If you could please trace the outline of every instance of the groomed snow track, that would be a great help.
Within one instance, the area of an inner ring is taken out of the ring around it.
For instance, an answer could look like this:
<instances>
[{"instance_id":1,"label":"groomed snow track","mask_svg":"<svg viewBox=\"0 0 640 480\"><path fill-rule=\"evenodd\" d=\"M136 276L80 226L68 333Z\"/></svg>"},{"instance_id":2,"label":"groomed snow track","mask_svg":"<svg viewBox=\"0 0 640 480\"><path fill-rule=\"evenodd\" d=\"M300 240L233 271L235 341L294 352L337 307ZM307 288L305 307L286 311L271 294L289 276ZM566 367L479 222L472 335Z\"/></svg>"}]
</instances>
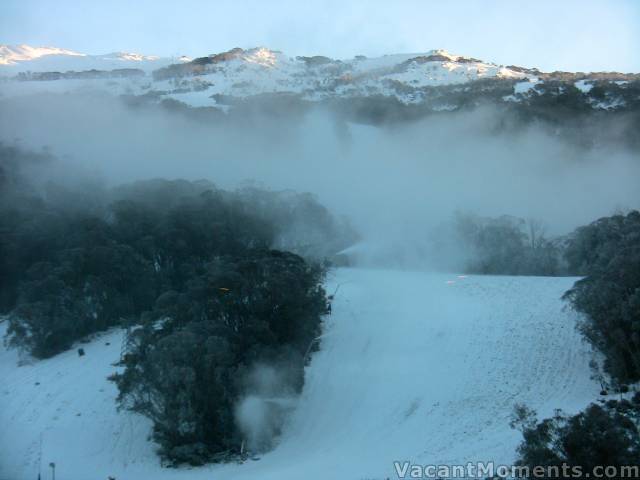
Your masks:
<instances>
[{"instance_id":1,"label":"groomed snow track","mask_svg":"<svg viewBox=\"0 0 640 480\"><path fill-rule=\"evenodd\" d=\"M53 358L17 367L17 353L4 350L0 353L0 479L36 480L41 459L43 479L49 478L48 462L56 462L57 480L105 479L110 475L118 480L199 479L354 480L396 478L393 460L427 464L456 464L479 461L512 462L520 436L508 426L514 404L525 403L547 417L557 407L573 413L597 397L599 387L590 377L590 352L575 329L576 315L565 307L560 297L576 280L571 278L454 276L381 270L339 269L331 275L329 291L340 285L317 352L307 370L305 389L276 449L257 461L193 469L162 469L147 438L151 427L146 419L115 409L116 388L106 380L119 356L122 333L115 330L83 346L87 354L80 358L74 350Z\"/></svg>"}]
</instances>

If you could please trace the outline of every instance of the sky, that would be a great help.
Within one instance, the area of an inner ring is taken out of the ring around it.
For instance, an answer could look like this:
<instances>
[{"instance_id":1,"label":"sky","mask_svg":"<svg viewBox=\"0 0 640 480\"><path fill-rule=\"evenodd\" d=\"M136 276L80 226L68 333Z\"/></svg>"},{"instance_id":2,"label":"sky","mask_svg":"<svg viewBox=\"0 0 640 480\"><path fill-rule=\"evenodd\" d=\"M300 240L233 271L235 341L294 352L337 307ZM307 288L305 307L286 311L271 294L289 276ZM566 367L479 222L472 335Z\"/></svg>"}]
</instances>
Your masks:
<instances>
[{"instance_id":1,"label":"sky","mask_svg":"<svg viewBox=\"0 0 640 480\"><path fill-rule=\"evenodd\" d=\"M324 55L336 58L350 58L358 54L373 56L394 53L414 53L438 48L500 64L513 64L545 70L640 72L640 0L486 0L482 1L428 0L219 0L215 1L193 0L172 1L156 0L2 0L0 7L0 44L26 44L38 46L56 46L92 54L126 51L165 56L201 56L238 47L263 46L293 55Z\"/></svg>"}]
</instances>

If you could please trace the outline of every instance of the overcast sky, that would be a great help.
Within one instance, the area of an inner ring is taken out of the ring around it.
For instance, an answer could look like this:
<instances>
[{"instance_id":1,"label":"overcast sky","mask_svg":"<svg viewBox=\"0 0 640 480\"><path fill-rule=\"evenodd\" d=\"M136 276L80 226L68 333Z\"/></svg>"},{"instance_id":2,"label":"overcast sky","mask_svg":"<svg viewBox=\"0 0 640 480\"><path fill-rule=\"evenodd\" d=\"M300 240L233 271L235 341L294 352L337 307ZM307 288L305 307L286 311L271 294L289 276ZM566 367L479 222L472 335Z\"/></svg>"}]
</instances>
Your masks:
<instances>
[{"instance_id":1,"label":"overcast sky","mask_svg":"<svg viewBox=\"0 0 640 480\"><path fill-rule=\"evenodd\" d=\"M430 0L220 0L214 1L180 0L1 0L0 5L0 43L9 44L51 45L96 54L117 51L129 51L167 56L176 55L200 56L237 47L265 46L292 55L320 54L347 59L359 53L370 56L400 52L418 52L439 48L503 64L514 64L550 70L596 71L603 70L640 72L640 0L482 0L474 1Z\"/></svg>"}]
</instances>

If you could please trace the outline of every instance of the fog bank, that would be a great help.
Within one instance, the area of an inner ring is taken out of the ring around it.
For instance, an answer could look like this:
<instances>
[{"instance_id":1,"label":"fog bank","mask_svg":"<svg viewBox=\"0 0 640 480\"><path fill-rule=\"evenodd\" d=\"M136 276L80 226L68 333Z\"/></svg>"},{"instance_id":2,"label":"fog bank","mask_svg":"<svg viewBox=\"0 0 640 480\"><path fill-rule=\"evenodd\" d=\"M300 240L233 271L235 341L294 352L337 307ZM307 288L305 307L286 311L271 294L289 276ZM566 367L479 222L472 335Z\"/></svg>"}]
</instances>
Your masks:
<instances>
[{"instance_id":1,"label":"fog bank","mask_svg":"<svg viewBox=\"0 0 640 480\"><path fill-rule=\"evenodd\" d=\"M439 114L415 123L385 128L351 124L320 108L289 117L264 114L249 115L241 121L204 122L157 107L131 107L108 96L87 95L45 95L2 100L0 110L0 141L16 141L25 148L48 148L65 162L64 176L80 171L102 177L109 184L157 177L211 180L222 188L235 188L251 180L274 190L289 189L312 192L335 213L348 215L366 243L392 249L404 248L408 262L417 256L424 265L422 240L458 210L489 216L508 215L541 219L547 224L549 233L563 233L615 210L640 207L640 160L635 152L608 148L586 150L579 148L539 127L501 133L497 127L503 119L492 109L479 109L472 112Z\"/></svg>"}]
</instances>

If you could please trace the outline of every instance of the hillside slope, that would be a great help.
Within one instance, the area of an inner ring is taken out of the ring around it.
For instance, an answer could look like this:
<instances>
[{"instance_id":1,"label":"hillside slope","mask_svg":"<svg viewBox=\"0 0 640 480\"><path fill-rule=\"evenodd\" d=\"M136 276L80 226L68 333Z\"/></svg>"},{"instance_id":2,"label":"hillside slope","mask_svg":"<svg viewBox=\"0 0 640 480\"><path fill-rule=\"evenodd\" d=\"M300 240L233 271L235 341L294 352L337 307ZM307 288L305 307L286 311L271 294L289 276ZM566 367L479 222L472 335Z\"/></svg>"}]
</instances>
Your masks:
<instances>
[{"instance_id":1,"label":"hillside slope","mask_svg":"<svg viewBox=\"0 0 640 480\"><path fill-rule=\"evenodd\" d=\"M120 354L121 332L110 332L84 346L87 355L79 357L75 351L16 368L17 355L12 351L0 353L0 375L4 380L0 396L0 443L4 446L0 463L0 478L31 479L37 476L41 433L43 466L55 460L58 478L83 480L89 478L145 479L182 478L190 480L217 478L250 479L374 479L395 478L393 460L409 460L416 463L464 463L471 461L512 462L520 434L509 428L509 417L516 402L524 402L546 417L557 407L576 412L597 396L599 388L589 377L589 350L575 330L575 314L565 309L560 297L576 279L516 277L462 277L382 270L340 269L332 273L330 293L339 285L331 317L327 317L321 346L308 368L304 391L277 448L257 461L196 469L161 469L146 438L150 425L145 419L115 410L115 387L106 380Z\"/></svg>"}]
</instances>

